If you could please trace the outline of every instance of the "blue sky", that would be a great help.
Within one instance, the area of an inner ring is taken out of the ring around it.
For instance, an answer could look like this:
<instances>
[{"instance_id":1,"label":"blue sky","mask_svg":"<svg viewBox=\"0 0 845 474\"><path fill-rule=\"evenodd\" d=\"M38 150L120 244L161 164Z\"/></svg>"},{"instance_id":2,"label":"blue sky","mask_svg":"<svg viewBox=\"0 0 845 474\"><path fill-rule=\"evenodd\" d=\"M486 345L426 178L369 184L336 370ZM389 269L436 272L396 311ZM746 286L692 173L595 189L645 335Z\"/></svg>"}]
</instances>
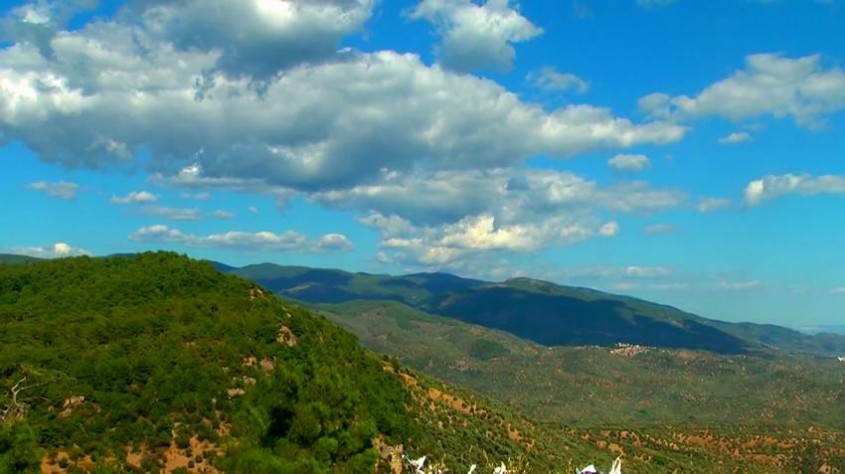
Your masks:
<instances>
[{"instance_id":1,"label":"blue sky","mask_svg":"<svg viewBox=\"0 0 845 474\"><path fill-rule=\"evenodd\" d=\"M845 4L840 0L717 0L705 3L688 0L541 1L209 0L101 2L6 1L0 12L0 196L6 204L0 216L0 251L52 257L168 249L238 265L265 261L383 273L442 271L497 280L524 275L643 297L713 317L799 326L842 322L845 297Z\"/></svg>"}]
</instances>

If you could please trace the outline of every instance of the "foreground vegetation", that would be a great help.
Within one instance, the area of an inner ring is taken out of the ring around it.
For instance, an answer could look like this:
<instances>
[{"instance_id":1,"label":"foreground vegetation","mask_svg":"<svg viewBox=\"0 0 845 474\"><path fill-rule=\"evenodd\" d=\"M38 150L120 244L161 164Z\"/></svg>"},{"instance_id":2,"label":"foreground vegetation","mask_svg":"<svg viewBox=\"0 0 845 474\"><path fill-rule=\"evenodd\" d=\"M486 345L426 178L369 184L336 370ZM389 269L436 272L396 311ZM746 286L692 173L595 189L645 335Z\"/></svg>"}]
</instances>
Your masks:
<instances>
[{"instance_id":1,"label":"foreground vegetation","mask_svg":"<svg viewBox=\"0 0 845 474\"><path fill-rule=\"evenodd\" d=\"M1 445L6 470L17 471L39 464L42 455L57 455L72 462L130 467L122 453L137 453L138 468L146 472L164 459L149 454L173 446L185 451L191 464L214 464L243 472L324 472L329 465L337 472L360 472L377 461L372 441L378 435L400 443L413 437L419 428L406 411L407 394L401 382L382 370L382 362L358 347L355 338L325 320L285 306L244 280L219 274L213 267L170 254L147 254L136 257L107 259L78 258L32 264L0 266L0 369L7 387L0 405L24 407L4 420ZM25 389L10 401L10 387L20 381ZM224 459L214 459L225 450Z\"/></svg>"}]
</instances>

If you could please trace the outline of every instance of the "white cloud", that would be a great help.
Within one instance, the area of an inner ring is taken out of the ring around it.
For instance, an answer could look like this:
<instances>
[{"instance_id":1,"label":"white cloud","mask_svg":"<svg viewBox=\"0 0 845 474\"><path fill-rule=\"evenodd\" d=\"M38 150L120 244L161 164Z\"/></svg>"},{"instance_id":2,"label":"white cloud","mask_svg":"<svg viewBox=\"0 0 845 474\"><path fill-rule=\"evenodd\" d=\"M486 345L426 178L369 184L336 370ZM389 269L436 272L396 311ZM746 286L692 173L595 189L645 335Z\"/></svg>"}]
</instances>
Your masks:
<instances>
[{"instance_id":1,"label":"white cloud","mask_svg":"<svg viewBox=\"0 0 845 474\"><path fill-rule=\"evenodd\" d=\"M563 73L557 72L553 67L545 67L537 71L530 73L527 77L528 82L539 89L547 91L566 91L573 90L581 94L586 93L590 87L590 83L571 73Z\"/></svg>"},{"instance_id":2,"label":"white cloud","mask_svg":"<svg viewBox=\"0 0 845 474\"><path fill-rule=\"evenodd\" d=\"M210 214L214 217L220 219L227 219L234 218L236 215L233 213L228 211L220 210L215 210Z\"/></svg>"},{"instance_id":3,"label":"white cloud","mask_svg":"<svg viewBox=\"0 0 845 474\"><path fill-rule=\"evenodd\" d=\"M567 172L544 170L499 169L490 171L442 171L431 174L394 174L377 185L359 186L349 190L317 193L312 197L325 206L369 213L361 222L379 231L383 250L409 266L415 262L435 267L437 263L454 267L457 261L484 252L520 252L555 246L570 245L601 234L603 215L607 213L652 213L681 206L685 200L685 195L676 191L653 188L642 182L627 183L605 187ZM605 228L606 233L613 229L612 225Z\"/></svg>"},{"instance_id":4,"label":"white cloud","mask_svg":"<svg viewBox=\"0 0 845 474\"><path fill-rule=\"evenodd\" d=\"M831 293L832 294L841 295L845 295L845 286L840 287L834 288L830 291Z\"/></svg>"},{"instance_id":5,"label":"white cloud","mask_svg":"<svg viewBox=\"0 0 845 474\"><path fill-rule=\"evenodd\" d=\"M96 6L98 0L34 0L8 10L6 16L0 18L0 41L6 40L31 43L47 56L52 54L50 43L54 36L77 14Z\"/></svg>"},{"instance_id":6,"label":"white cloud","mask_svg":"<svg viewBox=\"0 0 845 474\"><path fill-rule=\"evenodd\" d=\"M626 276L650 278L655 277L661 277L669 275L672 271L666 267L650 267L630 266L624 268L624 273Z\"/></svg>"},{"instance_id":7,"label":"white cloud","mask_svg":"<svg viewBox=\"0 0 845 474\"><path fill-rule=\"evenodd\" d=\"M112 196L111 203L121 205L139 203L152 203L158 201L158 195L145 191L136 192L134 191L129 193L125 196Z\"/></svg>"},{"instance_id":8,"label":"white cloud","mask_svg":"<svg viewBox=\"0 0 845 474\"><path fill-rule=\"evenodd\" d=\"M824 68L820 55L791 58L778 54L754 54L746 57L746 67L729 77L709 86L693 97L683 95L675 97L660 93L648 95L640 100L639 107L655 117L680 119L713 116L719 116L738 121L764 116L779 118L790 117L803 126L815 126L823 122L826 116L845 108L845 71L837 67Z\"/></svg>"},{"instance_id":9,"label":"white cloud","mask_svg":"<svg viewBox=\"0 0 845 474\"><path fill-rule=\"evenodd\" d=\"M317 240L316 245L317 249L325 251L351 251L354 247L350 240L345 235L336 233L324 235Z\"/></svg>"},{"instance_id":10,"label":"white cloud","mask_svg":"<svg viewBox=\"0 0 845 474\"><path fill-rule=\"evenodd\" d=\"M624 266L618 267L599 266L595 267L573 267L556 270L556 275L567 279L588 277L609 278L629 277L632 278L657 278L669 276L673 273L671 268L664 266Z\"/></svg>"},{"instance_id":11,"label":"white cloud","mask_svg":"<svg viewBox=\"0 0 845 474\"><path fill-rule=\"evenodd\" d=\"M728 135L719 139L719 144L736 144L752 140L752 136L746 132L733 132Z\"/></svg>"},{"instance_id":12,"label":"white cloud","mask_svg":"<svg viewBox=\"0 0 845 474\"><path fill-rule=\"evenodd\" d=\"M600 226L599 233L603 236L609 237L614 236L618 234L620 229L618 223L614 221L612 221Z\"/></svg>"},{"instance_id":13,"label":"white cloud","mask_svg":"<svg viewBox=\"0 0 845 474\"><path fill-rule=\"evenodd\" d=\"M469 0L422 0L410 14L412 19L425 19L434 24L441 39L441 43L436 48L437 57L441 64L450 69L463 72L487 69L505 71L510 70L515 54L512 44L529 40L541 34L543 30L533 24L520 14L516 5L511 5L508 0L486 0L479 5Z\"/></svg>"},{"instance_id":14,"label":"white cloud","mask_svg":"<svg viewBox=\"0 0 845 474\"><path fill-rule=\"evenodd\" d=\"M198 164L203 180L191 175L177 176L179 181L200 186L312 189L347 186L375 179L383 169L406 170L420 166L431 168L485 168L515 165L538 153L561 158L592 150L674 142L684 137L684 127L662 121L639 124L613 116L610 110L586 105L570 105L550 112L524 101L495 82L425 66L417 56L386 51L367 54L349 53L327 62L300 65L268 81L258 92L250 80L208 75L217 53L197 51L179 52L167 43L157 43L138 30L96 22L79 31L64 33L53 41L57 60L46 59L24 43L0 50L0 111L0 124L8 136L19 139L43 158L71 166L101 167L126 162L126 152L131 156L148 149L152 159L144 161L154 170ZM103 141L121 143L121 147L103 146Z\"/></svg>"},{"instance_id":15,"label":"white cloud","mask_svg":"<svg viewBox=\"0 0 845 474\"><path fill-rule=\"evenodd\" d=\"M75 199L79 186L75 183L62 181L56 182L37 181L29 184L28 187L33 190L42 191L50 196L57 197L67 200Z\"/></svg>"},{"instance_id":16,"label":"white cloud","mask_svg":"<svg viewBox=\"0 0 845 474\"><path fill-rule=\"evenodd\" d=\"M14 248L10 250L11 253L31 256L33 257L50 259L77 256L92 255L90 252L84 249L73 247L65 243L57 242L51 246L41 247L26 247Z\"/></svg>"},{"instance_id":17,"label":"white cloud","mask_svg":"<svg viewBox=\"0 0 845 474\"><path fill-rule=\"evenodd\" d=\"M698 203L697 208L701 213L705 213L712 212L725 209L732 205L732 200L725 198L702 198Z\"/></svg>"},{"instance_id":18,"label":"white cloud","mask_svg":"<svg viewBox=\"0 0 845 474\"><path fill-rule=\"evenodd\" d=\"M269 79L281 71L301 63L321 60L333 55L343 37L360 29L371 15L375 0L270 1L266 0L184 0L177 2L161 0L139 2L143 10L142 14L148 30L154 37L168 42L184 51L199 50L216 52L215 68L234 76L244 75L259 79Z\"/></svg>"},{"instance_id":19,"label":"white cloud","mask_svg":"<svg viewBox=\"0 0 845 474\"><path fill-rule=\"evenodd\" d=\"M754 280L748 281L721 281L719 284L719 288L724 290L733 291L745 291L758 288L761 286L761 282Z\"/></svg>"},{"instance_id":20,"label":"white cloud","mask_svg":"<svg viewBox=\"0 0 845 474\"><path fill-rule=\"evenodd\" d=\"M248 206L247 209L250 213L255 214L259 214L260 211L259 210L256 206Z\"/></svg>"},{"instance_id":21,"label":"white cloud","mask_svg":"<svg viewBox=\"0 0 845 474\"><path fill-rule=\"evenodd\" d=\"M666 234L673 233L677 232L677 228L673 225L669 224L655 224L647 227L644 230L646 234L654 235L657 234Z\"/></svg>"},{"instance_id":22,"label":"white cloud","mask_svg":"<svg viewBox=\"0 0 845 474\"><path fill-rule=\"evenodd\" d=\"M168 219L179 220L195 220L200 218L201 214L199 210L194 208L175 208L163 206L148 205L141 208L141 213L148 216L161 217Z\"/></svg>"},{"instance_id":23,"label":"white cloud","mask_svg":"<svg viewBox=\"0 0 845 474\"><path fill-rule=\"evenodd\" d=\"M141 228L137 230L130 235L131 240L150 242L193 243L196 239L196 237L168 227L167 226L158 224Z\"/></svg>"},{"instance_id":24,"label":"white cloud","mask_svg":"<svg viewBox=\"0 0 845 474\"><path fill-rule=\"evenodd\" d=\"M155 225L141 228L132 233L129 238L136 241L154 243L178 243L193 247L234 248L257 251L300 251L304 252L323 251L345 251L353 248L351 243L343 234L326 234L313 241L299 232L289 231L279 234L268 231L252 232L232 231L204 236L199 236L182 232L164 225Z\"/></svg>"},{"instance_id":25,"label":"white cloud","mask_svg":"<svg viewBox=\"0 0 845 474\"><path fill-rule=\"evenodd\" d=\"M297 232L289 231L279 234L267 231L253 232L230 231L222 234L213 234L208 236L197 238L195 245L215 247L230 247L261 250L305 250L308 244L308 239L303 235Z\"/></svg>"},{"instance_id":26,"label":"white cloud","mask_svg":"<svg viewBox=\"0 0 845 474\"><path fill-rule=\"evenodd\" d=\"M649 159L645 155L639 154L618 154L611 158L608 163L611 168L618 172L625 172L634 173L643 171L651 166Z\"/></svg>"},{"instance_id":27,"label":"white cloud","mask_svg":"<svg viewBox=\"0 0 845 474\"><path fill-rule=\"evenodd\" d=\"M628 213L653 213L682 205L687 196L676 190L654 188L643 182L637 181L602 187L597 183L568 172L548 170L508 169L484 171L443 171L427 174L416 173L391 175L378 184L357 186L351 189L320 192L312 195L316 201L331 207L376 212L386 216L397 215L415 225L454 223L467 216L478 216L486 213L496 217L497 222L509 224L533 220L541 221L548 217L557 215L573 217L594 214L600 210Z\"/></svg>"},{"instance_id":28,"label":"white cloud","mask_svg":"<svg viewBox=\"0 0 845 474\"><path fill-rule=\"evenodd\" d=\"M641 181L606 186L568 173L527 169L525 162L535 155L564 159L581 153L678 142L686 133L684 126L661 120L638 123L614 115L610 109L581 104L549 110L525 100L494 81L425 64L417 55L383 51L336 50L338 37L358 29L372 11L372 2L357 0L287 2L277 11L256 15L257 1L148 0L131 4L109 20L98 20L53 36L49 55L23 40L0 50L0 125L4 138L19 140L45 160L78 168L144 168L151 173L150 185L179 186L187 193L225 190L273 196L279 208L295 195L334 208L350 209L365 216L378 215L395 227L380 229L383 244L402 244L391 255L429 255L434 259L469 257L484 248L498 252L569 244L599 235L602 225L613 213L649 213L675 207L687 197L674 189L656 189ZM465 9L468 15L500 21L506 49L519 37L512 30L521 17L515 7L501 0L475 5L467 1L423 2L438 15ZM267 44L274 51L318 35L332 46L332 53L312 52L292 59L286 50L267 60ZM152 205L139 211L161 216L191 218L205 214ZM459 13L451 14L446 31L474 31ZM214 28L226 11L232 24ZM214 12L204 12L202 7L219 6ZM260 66L258 52L269 62ZM409 229L398 231L397 220Z\"/></svg>"},{"instance_id":29,"label":"white cloud","mask_svg":"<svg viewBox=\"0 0 845 474\"><path fill-rule=\"evenodd\" d=\"M818 176L785 174L783 175L769 175L749 183L745 189L745 203L749 206L755 206L761 203L784 195L793 194L808 196L823 194L845 194L845 175L826 175Z\"/></svg>"}]
</instances>

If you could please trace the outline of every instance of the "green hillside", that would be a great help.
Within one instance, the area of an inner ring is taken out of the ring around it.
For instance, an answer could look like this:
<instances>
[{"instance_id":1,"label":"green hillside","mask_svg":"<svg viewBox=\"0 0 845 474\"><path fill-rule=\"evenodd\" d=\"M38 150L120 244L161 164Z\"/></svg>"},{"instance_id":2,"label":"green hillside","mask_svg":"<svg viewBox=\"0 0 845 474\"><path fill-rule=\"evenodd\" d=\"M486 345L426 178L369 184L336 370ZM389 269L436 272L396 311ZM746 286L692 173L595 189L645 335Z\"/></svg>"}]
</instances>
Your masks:
<instances>
[{"instance_id":1,"label":"green hillside","mask_svg":"<svg viewBox=\"0 0 845 474\"><path fill-rule=\"evenodd\" d=\"M726 354L747 354L765 352L796 352L827 356L845 355L845 337L832 334L809 335L777 326L746 323L739 324L710 320L673 307L585 288L571 287L525 278L519 278L497 283L468 279L441 273L394 276L262 264L225 270L253 280L287 297L308 303L341 303L359 300L396 301L425 312L454 318L462 321L508 332L543 345L595 345L614 346L617 342L680 349L706 350Z\"/></svg>"},{"instance_id":2,"label":"green hillside","mask_svg":"<svg viewBox=\"0 0 845 474\"><path fill-rule=\"evenodd\" d=\"M600 451L579 440L545 434L508 410L486 407L478 396L475 403L488 416L461 422L460 411L448 404L450 388L413 374L359 347L355 338L325 319L285 304L249 281L219 273L210 265L166 252L108 259L76 258L0 267L0 408L0 472L58 471L149 472L178 469L262 473L372 472L385 447L403 445L408 453L423 453L461 465L486 456L498 459L522 457L538 466L552 466L552 449L529 451L527 445L509 438L512 429L570 446L572 455L592 456ZM428 416L433 407L444 405L437 416ZM442 394L433 401L430 393Z\"/></svg>"}]
</instances>

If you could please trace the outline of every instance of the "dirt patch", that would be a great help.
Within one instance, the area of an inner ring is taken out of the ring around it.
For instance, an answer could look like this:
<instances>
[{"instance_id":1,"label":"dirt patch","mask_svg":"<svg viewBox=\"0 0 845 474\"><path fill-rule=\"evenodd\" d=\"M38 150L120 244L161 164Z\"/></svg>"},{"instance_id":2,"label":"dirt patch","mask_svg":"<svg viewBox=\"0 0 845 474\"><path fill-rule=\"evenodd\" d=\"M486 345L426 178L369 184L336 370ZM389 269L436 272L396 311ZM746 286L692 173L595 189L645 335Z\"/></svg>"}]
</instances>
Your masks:
<instances>
[{"instance_id":1,"label":"dirt patch","mask_svg":"<svg viewBox=\"0 0 845 474\"><path fill-rule=\"evenodd\" d=\"M289 347L293 347L297 345L298 341L296 337L293 333L287 326L281 325L278 330L276 340L278 343L287 345Z\"/></svg>"}]
</instances>

